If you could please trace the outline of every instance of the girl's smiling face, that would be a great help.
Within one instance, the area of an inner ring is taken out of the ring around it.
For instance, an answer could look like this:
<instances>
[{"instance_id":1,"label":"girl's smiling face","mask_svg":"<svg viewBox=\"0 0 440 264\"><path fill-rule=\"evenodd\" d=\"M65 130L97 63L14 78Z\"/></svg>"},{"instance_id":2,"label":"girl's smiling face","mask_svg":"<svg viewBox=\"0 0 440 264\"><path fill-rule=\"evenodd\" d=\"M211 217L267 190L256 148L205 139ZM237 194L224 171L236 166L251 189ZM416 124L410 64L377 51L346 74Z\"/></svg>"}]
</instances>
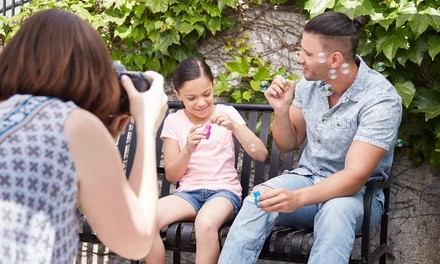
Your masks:
<instances>
[{"instance_id":1,"label":"girl's smiling face","mask_svg":"<svg viewBox=\"0 0 440 264\"><path fill-rule=\"evenodd\" d=\"M196 124L199 123L203 123L207 122L213 113L215 108L214 103L214 95L213 84L211 80L203 75L195 80L186 81L183 85L178 91L174 91L176 96L181 100L185 107L184 111L190 120L192 122Z\"/></svg>"}]
</instances>

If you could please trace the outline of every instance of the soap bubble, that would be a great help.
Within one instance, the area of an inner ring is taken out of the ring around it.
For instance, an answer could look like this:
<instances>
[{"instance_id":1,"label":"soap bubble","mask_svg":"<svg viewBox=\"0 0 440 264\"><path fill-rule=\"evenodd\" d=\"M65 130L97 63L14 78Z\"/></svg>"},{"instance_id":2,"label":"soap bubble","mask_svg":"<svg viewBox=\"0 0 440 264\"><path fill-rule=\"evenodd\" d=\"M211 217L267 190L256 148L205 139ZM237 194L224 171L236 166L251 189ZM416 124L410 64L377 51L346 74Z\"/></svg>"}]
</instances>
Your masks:
<instances>
[{"instance_id":1,"label":"soap bubble","mask_svg":"<svg viewBox=\"0 0 440 264\"><path fill-rule=\"evenodd\" d=\"M333 89L331 85L327 84L326 84L322 86L321 87L320 89L323 94L327 96L331 96L333 93Z\"/></svg>"},{"instance_id":2,"label":"soap bubble","mask_svg":"<svg viewBox=\"0 0 440 264\"><path fill-rule=\"evenodd\" d=\"M241 77L239 73L235 72L231 72L228 77L228 82L230 85L237 86L241 81Z\"/></svg>"},{"instance_id":3,"label":"soap bubble","mask_svg":"<svg viewBox=\"0 0 440 264\"><path fill-rule=\"evenodd\" d=\"M326 54L324 52L320 52L317 54L318 58L318 62L321 63L325 63L326 61Z\"/></svg>"},{"instance_id":4,"label":"soap bubble","mask_svg":"<svg viewBox=\"0 0 440 264\"><path fill-rule=\"evenodd\" d=\"M328 76L329 78L334 80L335 79L337 78L337 71L335 69L331 69L330 71L329 69Z\"/></svg>"},{"instance_id":5,"label":"soap bubble","mask_svg":"<svg viewBox=\"0 0 440 264\"><path fill-rule=\"evenodd\" d=\"M268 81L264 80L260 82L260 91L263 92L267 91L267 89L268 89L270 85Z\"/></svg>"},{"instance_id":6,"label":"soap bubble","mask_svg":"<svg viewBox=\"0 0 440 264\"><path fill-rule=\"evenodd\" d=\"M213 65L211 69L212 74L214 78L218 78L217 77L219 73L219 69L217 65Z\"/></svg>"},{"instance_id":7,"label":"soap bubble","mask_svg":"<svg viewBox=\"0 0 440 264\"><path fill-rule=\"evenodd\" d=\"M347 63L343 63L341 66L341 72L344 74L349 74L350 72L349 64Z\"/></svg>"},{"instance_id":8,"label":"soap bubble","mask_svg":"<svg viewBox=\"0 0 440 264\"><path fill-rule=\"evenodd\" d=\"M250 77L252 77L256 74L257 70L256 68L252 67L249 68L248 77L252 78Z\"/></svg>"},{"instance_id":9,"label":"soap bubble","mask_svg":"<svg viewBox=\"0 0 440 264\"><path fill-rule=\"evenodd\" d=\"M376 70L380 72L384 71L385 69L385 63L381 62L378 62L376 65Z\"/></svg>"},{"instance_id":10,"label":"soap bubble","mask_svg":"<svg viewBox=\"0 0 440 264\"><path fill-rule=\"evenodd\" d=\"M395 145L398 147L403 147L404 145L404 141L401 139L397 139Z\"/></svg>"},{"instance_id":11,"label":"soap bubble","mask_svg":"<svg viewBox=\"0 0 440 264\"><path fill-rule=\"evenodd\" d=\"M249 151L252 152L256 152L257 149L256 144L252 143L249 145Z\"/></svg>"}]
</instances>

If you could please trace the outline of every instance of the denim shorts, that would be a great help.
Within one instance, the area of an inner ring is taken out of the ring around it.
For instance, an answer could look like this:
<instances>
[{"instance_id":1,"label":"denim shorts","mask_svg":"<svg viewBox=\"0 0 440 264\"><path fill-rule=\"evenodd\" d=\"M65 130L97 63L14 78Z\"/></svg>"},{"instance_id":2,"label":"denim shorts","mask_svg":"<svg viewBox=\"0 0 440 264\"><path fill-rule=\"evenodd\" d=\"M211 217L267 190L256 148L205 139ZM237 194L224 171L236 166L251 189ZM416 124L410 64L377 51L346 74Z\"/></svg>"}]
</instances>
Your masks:
<instances>
[{"instance_id":1,"label":"denim shorts","mask_svg":"<svg viewBox=\"0 0 440 264\"><path fill-rule=\"evenodd\" d=\"M229 191L221 190L197 189L197 190L182 192L177 192L173 194L181 197L187 201L192 205L197 213L205 203L210 200L216 197L223 197L229 200L233 206L234 212L234 218L239 211L241 204L241 200L238 196L233 193Z\"/></svg>"}]
</instances>

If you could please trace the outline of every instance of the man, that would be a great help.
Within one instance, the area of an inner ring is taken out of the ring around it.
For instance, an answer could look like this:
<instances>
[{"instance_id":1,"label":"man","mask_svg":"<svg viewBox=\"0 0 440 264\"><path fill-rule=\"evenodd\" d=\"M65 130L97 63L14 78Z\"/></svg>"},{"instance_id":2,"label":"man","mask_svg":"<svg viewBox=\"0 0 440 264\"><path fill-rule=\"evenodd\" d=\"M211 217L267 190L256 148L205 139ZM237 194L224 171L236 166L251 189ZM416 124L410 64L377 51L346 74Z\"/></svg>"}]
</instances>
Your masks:
<instances>
[{"instance_id":1,"label":"man","mask_svg":"<svg viewBox=\"0 0 440 264\"><path fill-rule=\"evenodd\" d=\"M252 196L245 199L242 207L231 228L220 256L219 263L255 263L266 238L275 224L303 228L313 228L315 240L308 263L348 263L356 233L361 230L363 214L363 198L366 182L375 178L386 179L390 172L393 156L393 149L400 123L402 110L401 99L391 84L379 73L369 68L361 58L355 55L359 40L358 32L366 22L360 17L351 20L344 14L337 12L326 12L310 20L305 26L301 42L301 50L298 56L298 61L302 68L304 76L295 87L294 83L279 76L274 79L265 95L274 111L273 137L280 150L287 152L302 147L303 151L297 168L253 188L261 193L257 207ZM383 190L377 190L372 203L372 225L377 224L382 213Z\"/></svg>"}]
</instances>

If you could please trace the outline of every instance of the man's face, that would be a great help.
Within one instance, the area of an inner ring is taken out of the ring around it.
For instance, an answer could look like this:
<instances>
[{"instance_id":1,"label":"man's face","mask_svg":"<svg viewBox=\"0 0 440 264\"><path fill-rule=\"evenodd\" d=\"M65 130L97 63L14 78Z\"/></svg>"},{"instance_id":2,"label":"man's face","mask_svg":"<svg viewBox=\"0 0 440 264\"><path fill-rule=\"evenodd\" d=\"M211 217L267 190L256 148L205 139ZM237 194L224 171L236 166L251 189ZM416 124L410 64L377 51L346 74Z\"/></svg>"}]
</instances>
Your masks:
<instances>
[{"instance_id":1,"label":"man's face","mask_svg":"<svg viewBox=\"0 0 440 264\"><path fill-rule=\"evenodd\" d=\"M303 74L306 80L313 81L324 80L328 77L328 73L330 69L330 65L331 61L330 56L332 54L326 54L321 44L321 40L319 36L314 34L304 33L301 42L301 49L297 57L297 61L302 67Z\"/></svg>"}]
</instances>

